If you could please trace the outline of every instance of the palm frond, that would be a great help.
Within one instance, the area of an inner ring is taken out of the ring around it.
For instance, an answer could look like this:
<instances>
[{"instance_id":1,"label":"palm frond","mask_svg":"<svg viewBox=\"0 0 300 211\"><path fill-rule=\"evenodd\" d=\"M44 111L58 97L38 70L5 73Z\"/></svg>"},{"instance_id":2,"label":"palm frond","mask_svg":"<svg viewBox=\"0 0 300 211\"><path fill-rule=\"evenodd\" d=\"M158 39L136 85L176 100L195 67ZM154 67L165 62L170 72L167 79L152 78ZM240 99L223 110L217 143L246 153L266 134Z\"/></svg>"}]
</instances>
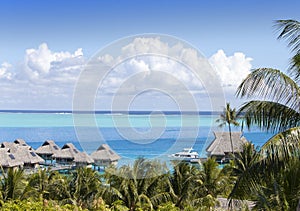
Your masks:
<instances>
[{"instance_id":1,"label":"palm frond","mask_svg":"<svg viewBox=\"0 0 300 211\"><path fill-rule=\"evenodd\" d=\"M240 109L241 112L244 113L244 119L249 129L251 125L256 125L262 129L266 131L272 131L270 132L279 131L283 131L289 128L299 126L300 124L300 114L296 111L282 104L276 102L266 101L250 101L242 106Z\"/></svg>"},{"instance_id":2,"label":"palm frond","mask_svg":"<svg viewBox=\"0 0 300 211\"><path fill-rule=\"evenodd\" d=\"M279 70L270 68L259 68L250 73L243 81L240 85L237 90L236 95L240 97L245 97L249 98L253 97L262 98L266 100L273 99L271 100L275 102L279 102L288 106L299 112L300 100L300 94L299 87L295 81L291 78Z\"/></svg>"},{"instance_id":3,"label":"palm frond","mask_svg":"<svg viewBox=\"0 0 300 211\"><path fill-rule=\"evenodd\" d=\"M285 203L289 203L287 204L293 211L297 205L300 195L299 191L300 181L297 177L300 173L300 171L296 168L300 166L299 154L300 155L299 149L300 145L300 127L296 127L285 131L274 136L264 144L259 152L259 155L251 165L239 176L229 197L231 204L234 199L246 200L250 197L257 201L256 205L258 209L273 209L276 207L281 210L287 210L280 207Z\"/></svg>"},{"instance_id":4,"label":"palm frond","mask_svg":"<svg viewBox=\"0 0 300 211\"><path fill-rule=\"evenodd\" d=\"M279 35L278 34L278 39L284 39L288 41L288 47L290 47L292 51L297 52L297 54L300 50L300 22L297 22L299 21L288 19L290 20L278 20L275 22L275 26L279 32L280 31L281 31Z\"/></svg>"},{"instance_id":5,"label":"palm frond","mask_svg":"<svg viewBox=\"0 0 300 211\"><path fill-rule=\"evenodd\" d=\"M289 72L292 77L294 77L295 80L298 84L300 81L300 53L299 53L295 55L294 55L291 60L290 63Z\"/></svg>"},{"instance_id":6,"label":"palm frond","mask_svg":"<svg viewBox=\"0 0 300 211\"><path fill-rule=\"evenodd\" d=\"M287 159L291 157L291 155L295 156L299 155L300 157L300 150L299 152L300 146L300 127L294 127L282 132L275 135L268 140L261 148L261 152L264 152L264 154L269 151L270 152L274 154L274 152L280 155L277 156L281 157L285 156L286 158Z\"/></svg>"}]
</instances>

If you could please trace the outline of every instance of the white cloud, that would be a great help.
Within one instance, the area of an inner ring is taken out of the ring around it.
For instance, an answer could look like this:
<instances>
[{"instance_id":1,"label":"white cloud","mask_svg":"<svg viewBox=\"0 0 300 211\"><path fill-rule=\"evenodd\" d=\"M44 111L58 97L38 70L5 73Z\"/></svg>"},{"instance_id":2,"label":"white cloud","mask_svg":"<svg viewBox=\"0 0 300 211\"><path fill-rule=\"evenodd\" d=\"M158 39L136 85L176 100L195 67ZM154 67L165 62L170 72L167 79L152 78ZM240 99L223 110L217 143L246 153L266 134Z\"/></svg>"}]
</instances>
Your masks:
<instances>
[{"instance_id":1,"label":"white cloud","mask_svg":"<svg viewBox=\"0 0 300 211\"><path fill-rule=\"evenodd\" d=\"M213 73L208 72L207 64L209 63L194 49L187 48L178 42L171 45L163 41L158 37L154 38L144 37L136 38L130 43L121 49L121 54L118 56L106 54L98 57L98 60L108 65L111 65L115 63L119 63L106 77L102 84L101 91L104 93L108 93L112 94L119 87L137 73L144 72L144 77L139 79L143 82L135 81L128 85L128 88L121 91L132 91L143 90L144 87L150 87L177 92L177 94L185 94L179 89L179 85L183 85L187 87L188 91L193 92L201 92L204 86L203 82L211 80ZM167 73L164 77L159 77L156 73L159 71ZM200 70L200 73L195 73L192 69ZM166 55L167 55L173 58L166 57Z\"/></svg>"},{"instance_id":2,"label":"white cloud","mask_svg":"<svg viewBox=\"0 0 300 211\"><path fill-rule=\"evenodd\" d=\"M6 62L5 62L1 64L0 69L0 79L4 79L11 80L13 76L13 74L14 73L10 72L10 70L12 67L12 65Z\"/></svg>"},{"instance_id":3,"label":"white cloud","mask_svg":"<svg viewBox=\"0 0 300 211\"><path fill-rule=\"evenodd\" d=\"M0 65L0 79L2 80L0 87L3 91L0 95L0 108L8 109L45 109L54 108L59 109L66 108L70 109L72 105L72 99L74 86L85 62L82 49L80 48L73 52L64 51L60 52L54 52L49 49L47 43L43 43L36 48L34 48L25 50L23 61L14 66L5 62Z\"/></svg>"},{"instance_id":4,"label":"white cloud","mask_svg":"<svg viewBox=\"0 0 300 211\"><path fill-rule=\"evenodd\" d=\"M82 58L83 53L81 48L77 49L74 53L66 52L52 52L48 47L46 43L42 43L37 49L27 49L25 53L23 65L23 73L31 80L35 82L39 80L47 78L48 79L52 76L57 76L57 74L61 74L61 77L68 77L62 72L69 71L73 71L73 70L77 71L76 74L78 74L78 69L80 69L84 62Z\"/></svg>"},{"instance_id":5,"label":"white cloud","mask_svg":"<svg viewBox=\"0 0 300 211\"><path fill-rule=\"evenodd\" d=\"M168 91L171 96L185 96L186 92L192 93L202 105L205 99L206 105L208 97L206 92L207 88L213 90L219 75L223 87L236 87L246 75L250 72L251 66L251 59L247 57L242 53L236 53L231 56L227 56L222 49L208 59L216 69L217 75L214 75L214 71L209 72L207 60L204 58L195 50L184 46L180 43L174 43L171 45L157 38L136 38L132 42L121 49L121 56L106 54L98 57L98 61L111 65L116 61L120 63L111 71L102 82L99 93L106 96L112 96L123 86L122 90L118 94L129 95L150 87ZM0 65L0 78L2 82L0 88L6 92L0 93L0 108L13 108L66 109L70 109L72 105L73 90L80 73L83 69L86 61L84 57L83 50L79 48L73 52L64 51L58 52L52 51L45 42L36 48L26 49L23 61L19 66L10 64L5 62ZM153 94L153 98L147 96L142 100L149 99L149 102L141 102L150 105L159 103L151 102L151 100L158 100L157 95ZM148 53L152 56L147 55L133 56L140 53ZM200 73L194 73L193 69L201 69ZM160 71L166 74L164 75L156 73ZM161 54L168 55L174 59L169 58ZM140 74L138 78L136 74Z\"/></svg>"},{"instance_id":6,"label":"white cloud","mask_svg":"<svg viewBox=\"0 0 300 211\"><path fill-rule=\"evenodd\" d=\"M99 58L104 63L109 65L118 63L118 65L108 74L103 82L99 93L107 93L111 95L118 94L127 95L131 95L150 87L156 88L160 90L167 90L170 94L178 96L185 96L188 92L200 99L201 104L208 103L210 98L222 98L219 85L223 89L228 101L233 101L235 92L237 87L241 82L250 72L252 59L240 52L236 52L231 56L227 56L223 50L219 50L216 54L212 55L208 60L198 53L195 49L184 46L179 42L172 45L164 42L158 38L144 38L135 38L130 44L123 47L119 56L107 54ZM161 71L167 73L165 76L161 77L154 72ZM135 77L139 73L145 73L140 77ZM172 59L163 56L168 54ZM150 97L149 101L155 98ZM197 73L192 71L197 69ZM210 68L211 64L214 68Z\"/></svg>"},{"instance_id":7,"label":"white cloud","mask_svg":"<svg viewBox=\"0 0 300 211\"><path fill-rule=\"evenodd\" d=\"M223 50L218 50L217 53L216 53L209 58L210 63L215 67L215 69L219 75L222 82L222 86L226 88L226 87L230 87L230 88L235 90L242 81L250 72L252 66L251 64L252 58L246 57L246 55L240 52L236 52L231 56L227 56Z\"/></svg>"},{"instance_id":8,"label":"white cloud","mask_svg":"<svg viewBox=\"0 0 300 211\"><path fill-rule=\"evenodd\" d=\"M122 55L125 59L128 55L136 54L134 55L143 54L146 52L149 53L156 53L167 54L169 50L169 47L167 43L161 41L159 37L153 38L140 37L134 39L133 42L127 45L122 48Z\"/></svg>"}]
</instances>

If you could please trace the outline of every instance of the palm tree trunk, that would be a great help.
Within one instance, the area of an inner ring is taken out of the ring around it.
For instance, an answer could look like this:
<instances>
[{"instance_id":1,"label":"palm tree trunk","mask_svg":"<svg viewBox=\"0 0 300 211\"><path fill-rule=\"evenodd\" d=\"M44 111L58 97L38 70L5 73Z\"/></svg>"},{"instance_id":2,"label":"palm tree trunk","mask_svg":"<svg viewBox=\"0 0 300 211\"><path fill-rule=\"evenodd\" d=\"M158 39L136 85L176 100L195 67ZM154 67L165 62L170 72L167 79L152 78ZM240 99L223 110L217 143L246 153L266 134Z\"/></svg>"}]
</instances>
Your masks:
<instances>
[{"instance_id":1,"label":"palm tree trunk","mask_svg":"<svg viewBox=\"0 0 300 211\"><path fill-rule=\"evenodd\" d=\"M234 154L233 144L232 139L231 126L230 122L228 125L229 129L229 134L230 138L231 148L232 154Z\"/></svg>"}]
</instances>

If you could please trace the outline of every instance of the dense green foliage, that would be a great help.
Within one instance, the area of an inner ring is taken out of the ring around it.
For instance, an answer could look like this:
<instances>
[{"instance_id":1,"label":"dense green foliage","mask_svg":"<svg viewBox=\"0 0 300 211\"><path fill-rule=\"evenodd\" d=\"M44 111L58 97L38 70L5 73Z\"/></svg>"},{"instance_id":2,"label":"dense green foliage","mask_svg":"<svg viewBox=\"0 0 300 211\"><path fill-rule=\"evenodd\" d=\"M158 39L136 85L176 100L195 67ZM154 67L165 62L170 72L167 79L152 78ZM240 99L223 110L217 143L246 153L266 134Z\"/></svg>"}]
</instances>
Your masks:
<instances>
[{"instance_id":1,"label":"dense green foliage","mask_svg":"<svg viewBox=\"0 0 300 211\"><path fill-rule=\"evenodd\" d=\"M217 203L217 197L227 197L230 191L230 175L219 168L215 160L211 159L204 163L202 168L198 165L193 165L186 163L174 163L174 167L172 171L167 170L165 165L157 161L151 161L141 158L136 160L133 166L127 165L120 168L112 167L108 168L104 175L89 168L80 168L69 175L62 175L55 172L44 170L40 170L36 173L29 175L25 175L23 170L15 169L10 169L4 174L0 188L1 192L1 209L14 210L28 209L37 210L53 210L57 209L64 210L80 209L95 210L193 210L211 210Z\"/></svg>"}]
</instances>

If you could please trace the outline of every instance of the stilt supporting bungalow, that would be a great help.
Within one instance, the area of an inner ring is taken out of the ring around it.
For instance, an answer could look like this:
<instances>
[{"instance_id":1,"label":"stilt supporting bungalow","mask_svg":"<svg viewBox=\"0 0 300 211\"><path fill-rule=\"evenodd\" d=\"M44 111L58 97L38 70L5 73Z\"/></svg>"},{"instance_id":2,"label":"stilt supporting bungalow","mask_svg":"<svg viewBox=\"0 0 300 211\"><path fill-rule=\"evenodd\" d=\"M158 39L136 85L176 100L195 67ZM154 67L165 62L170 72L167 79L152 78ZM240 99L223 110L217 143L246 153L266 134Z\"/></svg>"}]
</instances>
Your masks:
<instances>
[{"instance_id":1,"label":"stilt supporting bungalow","mask_svg":"<svg viewBox=\"0 0 300 211\"><path fill-rule=\"evenodd\" d=\"M44 142L35 152L40 156L47 162L47 161L51 163L52 165L54 159L53 155L59 154L60 150L60 149L53 140L48 140Z\"/></svg>"},{"instance_id":2,"label":"stilt supporting bungalow","mask_svg":"<svg viewBox=\"0 0 300 211\"><path fill-rule=\"evenodd\" d=\"M104 168L110 165L117 165L118 161L120 158L120 156L111 149L107 144L103 144L95 151L91 154L91 156L94 160L94 164L96 169L97 167L99 171L99 167L104 167Z\"/></svg>"},{"instance_id":3,"label":"stilt supporting bungalow","mask_svg":"<svg viewBox=\"0 0 300 211\"><path fill-rule=\"evenodd\" d=\"M68 143L64 145L59 152L59 153L54 154L53 157L56 161L56 164L60 165L77 166L75 167L82 166L87 166L93 163L94 161L89 155L84 152L80 152L72 143Z\"/></svg>"}]
</instances>

